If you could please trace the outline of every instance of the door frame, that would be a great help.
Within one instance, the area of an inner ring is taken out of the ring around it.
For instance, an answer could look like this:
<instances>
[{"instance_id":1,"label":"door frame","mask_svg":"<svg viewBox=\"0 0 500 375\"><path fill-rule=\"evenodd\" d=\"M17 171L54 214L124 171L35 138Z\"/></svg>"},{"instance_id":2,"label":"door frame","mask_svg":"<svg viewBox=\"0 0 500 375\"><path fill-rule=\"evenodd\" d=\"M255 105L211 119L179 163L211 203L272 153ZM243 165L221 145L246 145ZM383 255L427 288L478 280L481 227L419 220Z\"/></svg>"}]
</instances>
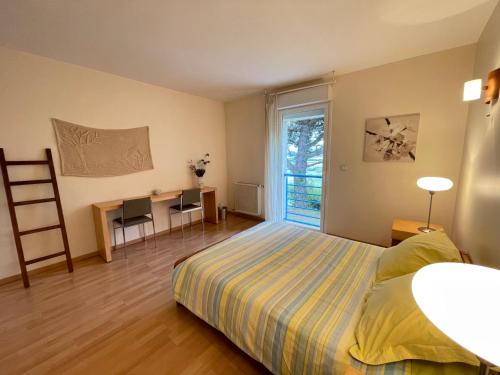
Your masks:
<instances>
[{"instance_id":1,"label":"door frame","mask_svg":"<svg viewBox=\"0 0 500 375\"><path fill-rule=\"evenodd\" d=\"M329 176L330 145L331 123L331 100L323 100L309 103L278 108L280 126L282 133L283 144L282 147L283 162L281 174L283 188L285 182L284 177L284 172L286 169L286 151L287 133L284 124L284 117L288 114L294 114L319 109L324 109L324 145L323 158L322 181L322 190L320 216L320 226L319 231L325 233L327 228L326 223L326 209L328 201ZM284 210L287 203L287 198L283 192L283 208ZM284 218L284 212L282 214Z\"/></svg>"}]
</instances>

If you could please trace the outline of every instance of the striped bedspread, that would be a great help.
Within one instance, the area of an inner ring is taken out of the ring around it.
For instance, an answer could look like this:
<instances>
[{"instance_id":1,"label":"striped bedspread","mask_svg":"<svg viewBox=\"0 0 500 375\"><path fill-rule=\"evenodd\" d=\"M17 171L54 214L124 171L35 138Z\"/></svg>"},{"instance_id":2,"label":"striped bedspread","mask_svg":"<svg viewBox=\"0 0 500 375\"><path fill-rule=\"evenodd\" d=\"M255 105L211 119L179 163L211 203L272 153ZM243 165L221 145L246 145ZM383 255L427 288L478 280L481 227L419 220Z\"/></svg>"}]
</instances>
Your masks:
<instances>
[{"instance_id":1,"label":"striped bedspread","mask_svg":"<svg viewBox=\"0 0 500 375\"><path fill-rule=\"evenodd\" d=\"M223 333L240 348L275 374L343 374L349 365L367 374L399 374L410 373L410 361L381 366L365 366L350 357L347 350L355 343L354 331L361 314L365 294L373 282L378 258L384 249L374 246L323 234L290 224L265 222L256 226L191 257L175 268L173 279L175 299L199 317Z\"/></svg>"}]
</instances>

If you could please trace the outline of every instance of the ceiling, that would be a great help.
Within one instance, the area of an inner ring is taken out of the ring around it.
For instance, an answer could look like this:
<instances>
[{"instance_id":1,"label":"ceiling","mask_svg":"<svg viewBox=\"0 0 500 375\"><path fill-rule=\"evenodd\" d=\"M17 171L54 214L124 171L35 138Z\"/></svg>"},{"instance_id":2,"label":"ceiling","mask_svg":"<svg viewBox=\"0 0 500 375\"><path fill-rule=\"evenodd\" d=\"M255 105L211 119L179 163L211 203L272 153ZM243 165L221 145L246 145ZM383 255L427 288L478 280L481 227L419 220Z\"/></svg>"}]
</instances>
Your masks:
<instances>
[{"instance_id":1,"label":"ceiling","mask_svg":"<svg viewBox=\"0 0 500 375\"><path fill-rule=\"evenodd\" d=\"M215 99L229 100L269 88L314 78L335 69L340 74L476 42L498 0L176 0L49 0L0 0L0 45L88 67L145 82Z\"/></svg>"}]
</instances>

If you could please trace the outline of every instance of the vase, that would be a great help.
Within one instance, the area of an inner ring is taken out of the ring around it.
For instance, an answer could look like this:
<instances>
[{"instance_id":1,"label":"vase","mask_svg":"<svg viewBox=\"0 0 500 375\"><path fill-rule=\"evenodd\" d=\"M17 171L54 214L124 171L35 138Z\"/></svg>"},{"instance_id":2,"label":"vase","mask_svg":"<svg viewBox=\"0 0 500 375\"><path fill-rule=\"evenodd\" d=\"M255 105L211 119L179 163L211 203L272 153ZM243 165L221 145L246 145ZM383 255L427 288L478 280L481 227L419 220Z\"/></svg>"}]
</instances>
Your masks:
<instances>
[{"instance_id":1,"label":"vase","mask_svg":"<svg viewBox=\"0 0 500 375\"><path fill-rule=\"evenodd\" d=\"M198 177L198 184L199 188L203 188L204 186L204 182L203 177Z\"/></svg>"}]
</instances>

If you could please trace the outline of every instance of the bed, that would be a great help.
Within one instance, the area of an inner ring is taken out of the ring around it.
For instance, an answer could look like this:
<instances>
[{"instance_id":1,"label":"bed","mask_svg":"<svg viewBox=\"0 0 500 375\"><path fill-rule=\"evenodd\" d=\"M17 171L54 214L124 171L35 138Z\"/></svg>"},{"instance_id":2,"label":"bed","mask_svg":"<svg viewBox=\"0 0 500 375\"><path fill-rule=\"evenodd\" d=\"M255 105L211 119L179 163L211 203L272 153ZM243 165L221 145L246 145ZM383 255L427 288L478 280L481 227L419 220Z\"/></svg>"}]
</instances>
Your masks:
<instances>
[{"instance_id":1,"label":"bed","mask_svg":"<svg viewBox=\"0 0 500 375\"><path fill-rule=\"evenodd\" d=\"M459 368L452 365L443 366L415 361L403 361L380 366L367 366L351 357L348 352L350 347L355 344L354 330L361 315L365 296L374 280L378 259L384 248L324 234L291 224L264 222L215 245L184 260L175 267L173 275L174 299L196 315L223 333L244 352L264 365L274 374L343 374L349 370L355 369L364 374L400 374L433 373L453 374Z\"/></svg>"}]
</instances>

